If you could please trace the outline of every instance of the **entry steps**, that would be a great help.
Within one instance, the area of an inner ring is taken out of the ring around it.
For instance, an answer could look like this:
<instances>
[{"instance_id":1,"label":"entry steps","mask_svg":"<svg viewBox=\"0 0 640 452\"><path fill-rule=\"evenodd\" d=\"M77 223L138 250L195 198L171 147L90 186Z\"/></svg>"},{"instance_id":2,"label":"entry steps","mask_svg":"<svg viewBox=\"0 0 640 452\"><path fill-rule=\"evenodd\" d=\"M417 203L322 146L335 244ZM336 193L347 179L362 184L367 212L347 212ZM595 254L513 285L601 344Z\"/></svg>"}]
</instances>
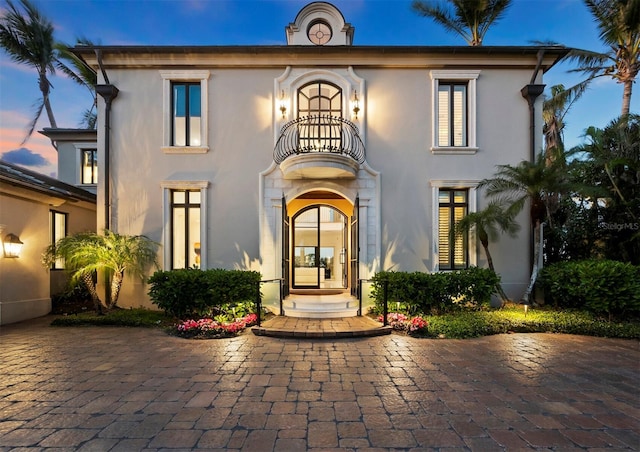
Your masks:
<instances>
[{"instance_id":1,"label":"entry steps","mask_svg":"<svg viewBox=\"0 0 640 452\"><path fill-rule=\"evenodd\" d=\"M358 312L359 302L357 298L347 293L329 295L291 294L283 300L284 315L288 317L307 318L332 318L353 317L357 316Z\"/></svg>"}]
</instances>

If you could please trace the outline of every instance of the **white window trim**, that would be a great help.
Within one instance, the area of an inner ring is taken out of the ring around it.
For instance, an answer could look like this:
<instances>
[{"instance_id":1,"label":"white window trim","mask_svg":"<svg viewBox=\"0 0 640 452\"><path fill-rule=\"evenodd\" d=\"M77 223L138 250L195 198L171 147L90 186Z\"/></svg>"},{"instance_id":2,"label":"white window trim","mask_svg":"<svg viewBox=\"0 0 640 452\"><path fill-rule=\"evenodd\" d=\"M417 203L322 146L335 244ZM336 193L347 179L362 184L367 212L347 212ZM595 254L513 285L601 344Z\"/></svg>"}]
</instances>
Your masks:
<instances>
[{"instance_id":1,"label":"white window trim","mask_svg":"<svg viewBox=\"0 0 640 452\"><path fill-rule=\"evenodd\" d=\"M209 185L209 181L187 181L170 180L166 181L162 181L160 185L163 190L163 266L165 270L172 269L171 254L172 243L171 230L171 190L194 190L199 189L201 196L200 208L201 212L200 221L200 240L201 246L200 269L207 269L207 217L207 189Z\"/></svg>"},{"instance_id":2,"label":"white window trim","mask_svg":"<svg viewBox=\"0 0 640 452\"><path fill-rule=\"evenodd\" d=\"M431 70L430 75L432 82L432 143L430 151L434 154L474 154L478 151L477 142L477 95L476 82L481 72L480 70L468 70L464 71L454 70ZM438 146L438 138L437 133L439 125L438 122L438 93L440 80L453 81L465 81L468 83L467 88L467 146L461 147L445 146Z\"/></svg>"},{"instance_id":3,"label":"white window trim","mask_svg":"<svg viewBox=\"0 0 640 452\"><path fill-rule=\"evenodd\" d=\"M210 76L210 71L176 70L163 70L159 72L163 80L163 142L162 151L167 154L198 154L209 152L208 139L208 80ZM199 81L201 89L201 146L171 146L172 117L171 100L171 81Z\"/></svg>"},{"instance_id":4,"label":"white window trim","mask_svg":"<svg viewBox=\"0 0 640 452\"><path fill-rule=\"evenodd\" d=\"M433 272L439 272L439 239L438 235L439 215L439 190L443 188L452 189L468 189L468 213L472 213L477 211L477 187L480 182L479 180L431 180L430 184L432 188L432 243L433 255L432 268ZM469 266L477 266L477 245L475 233L471 233L468 238L469 256Z\"/></svg>"},{"instance_id":5,"label":"white window trim","mask_svg":"<svg viewBox=\"0 0 640 452\"><path fill-rule=\"evenodd\" d=\"M75 158L76 164L75 169L76 167L75 175L76 173L76 185L80 187L96 187L98 184L86 184L82 183L82 151L87 150L97 150L97 142L78 142L73 144L76 149L76 154Z\"/></svg>"}]
</instances>

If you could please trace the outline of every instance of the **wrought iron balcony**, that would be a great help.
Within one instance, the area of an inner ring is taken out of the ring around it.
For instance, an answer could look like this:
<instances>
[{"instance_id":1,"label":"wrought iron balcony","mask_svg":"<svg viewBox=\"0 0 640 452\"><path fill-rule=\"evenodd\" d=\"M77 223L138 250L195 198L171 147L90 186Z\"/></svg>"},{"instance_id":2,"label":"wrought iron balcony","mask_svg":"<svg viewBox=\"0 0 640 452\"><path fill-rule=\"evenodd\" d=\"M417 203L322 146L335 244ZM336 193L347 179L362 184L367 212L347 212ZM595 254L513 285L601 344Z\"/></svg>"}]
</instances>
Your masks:
<instances>
[{"instance_id":1,"label":"wrought iron balcony","mask_svg":"<svg viewBox=\"0 0 640 452\"><path fill-rule=\"evenodd\" d=\"M292 179L299 178L355 178L359 165L365 161L365 149L355 124L342 118L328 115L314 115L301 117L284 124L274 150L274 160L285 173L285 177Z\"/></svg>"}]
</instances>

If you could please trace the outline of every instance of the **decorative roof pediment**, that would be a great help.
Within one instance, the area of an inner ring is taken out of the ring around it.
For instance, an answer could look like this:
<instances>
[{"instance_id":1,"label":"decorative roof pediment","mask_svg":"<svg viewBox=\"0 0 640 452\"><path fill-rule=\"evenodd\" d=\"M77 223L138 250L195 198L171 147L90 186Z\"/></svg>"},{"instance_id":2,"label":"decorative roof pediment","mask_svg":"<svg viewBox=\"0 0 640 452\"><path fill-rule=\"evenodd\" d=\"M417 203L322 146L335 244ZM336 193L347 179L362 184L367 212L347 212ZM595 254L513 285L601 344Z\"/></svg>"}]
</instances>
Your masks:
<instances>
[{"instance_id":1,"label":"decorative roof pediment","mask_svg":"<svg viewBox=\"0 0 640 452\"><path fill-rule=\"evenodd\" d=\"M294 21L285 27L287 42L288 45L322 45L329 46L352 45L354 31L354 27L350 24L345 22L344 17L340 11L332 4L325 2L315 2L307 5L299 12Z\"/></svg>"}]
</instances>

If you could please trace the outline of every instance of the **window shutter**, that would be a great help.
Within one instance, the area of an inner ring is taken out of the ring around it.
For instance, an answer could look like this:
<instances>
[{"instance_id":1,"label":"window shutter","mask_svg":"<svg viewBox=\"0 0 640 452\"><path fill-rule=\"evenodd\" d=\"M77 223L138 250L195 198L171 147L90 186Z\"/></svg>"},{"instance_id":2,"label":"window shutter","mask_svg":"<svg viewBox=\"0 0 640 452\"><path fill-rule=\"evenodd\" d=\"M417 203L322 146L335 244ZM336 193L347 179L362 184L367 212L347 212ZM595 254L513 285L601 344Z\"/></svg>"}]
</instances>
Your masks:
<instances>
[{"instance_id":1,"label":"window shutter","mask_svg":"<svg viewBox=\"0 0 640 452\"><path fill-rule=\"evenodd\" d=\"M440 85L438 89L438 146L449 146L449 129L450 125L449 116L450 105L449 98L449 85Z\"/></svg>"}]
</instances>

